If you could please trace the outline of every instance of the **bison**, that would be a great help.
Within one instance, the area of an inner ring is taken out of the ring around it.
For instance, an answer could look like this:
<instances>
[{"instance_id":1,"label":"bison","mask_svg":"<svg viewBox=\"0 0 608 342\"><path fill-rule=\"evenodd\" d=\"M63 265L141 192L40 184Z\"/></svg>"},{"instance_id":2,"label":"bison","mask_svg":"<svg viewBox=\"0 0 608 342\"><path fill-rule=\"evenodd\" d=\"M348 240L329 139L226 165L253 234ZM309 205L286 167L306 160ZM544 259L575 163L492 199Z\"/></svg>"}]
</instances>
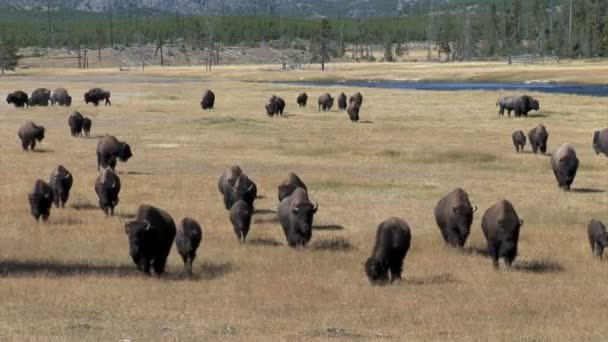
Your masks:
<instances>
[{"instance_id":1,"label":"bison","mask_svg":"<svg viewBox=\"0 0 608 342\"><path fill-rule=\"evenodd\" d=\"M198 222L192 218L186 217L179 222L175 239L175 245L184 263L187 272L190 276L192 273L192 264L196 257L196 253L202 240L203 234L202 228Z\"/></svg>"},{"instance_id":2,"label":"bison","mask_svg":"<svg viewBox=\"0 0 608 342\"><path fill-rule=\"evenodd\" d=\"M82 135L83 126L84 122L84 118L78 111L74 111L70 116L68 120L68 124L70 128L71 135L74 137L77 137Z\"/></svg>"},{"instance_id":3,"label":"bison","mask_svg":"<svg viewBox=\"0 0 608 342\"><path fill-rule=\"evenodd\" d=\"M92 103L96 106L98 106L101 101L105 100L105 106L110 105L111 107L111 103L110 99L111 93L108 91L104 90L100 88L92 88L84 94L84 99L86 104L91 103Z\"/></svg>"},{"instance_id":4,"label":"bison","mask_svg":"<svg viewBox=\"0 0 608 342\"><path fill-rule=\"evenodd\" d=\"M318 209L318 204L313 205L309 199L307 190L300 188L296 188L292 194L282 200L278 207L278 217L288 243L290 247L295 248L305 247L312 237L312 227L314 216Z\"/></svg>"},{"instance_id":5,"label":"bison","mask_svg":"<svg viewBox=\"0 0 608 342\"><path fill-rule=\"evenodd\" d=\"M33 190L28 196L30 206L31 214L38 222L41 216L44 222L49 219L50 212L53 201L53 190L50 185L42 180L38 179L35 183Z\"/></svg>"},{"instance_id":6,"label":"bison","mask_svg":"<svg viewBox=\"0 0 608 342\"><path fill-rule=\"evenodd\" d=\"M213 91L209 90L206 90L204 94L200 103L203 110L207 110L215 108L214 107L215 99L215 95Z\"/></svg>"},{"instance_id":7,"label":"bison","mask_svg":"<svg viewBox=\"0 0 608 342\"><path fill-rule=\"evenodd\" d=\"M511 267L513 261L517 255L517 248L520 230L524 222L518 216L512 204L506 200L501 200L496 204L489 208L484 214L482 220L482 230L487 242L487 248L493 262L493 265L497 270L499 266L499 259L504 258L507 267Z\"/></svg>"},{"instance_id":8,"label":"bison","mask_svg":"<svg viewBox=\"0 0 608 342\"><path fill-rule=\"evenodd\" d=\"M48 106L50 100L51 92L49 89L43 88L38 88L33 91L29 99L29 105L30 107L37 106Z\"/></svg>"},{"instance_id":9,"label":"bison","mask_svg":"<svg viewBox=\"0 0 608 342\"><path fill-rule=\"evenodd\" d=\"M370 282L375 285L385 285L389 280L389 271L390 273L390 283L401 279L402 268L404 259L408 252L411 242L411 233L409 225L403 220L399 218L392 217L384 221L378 226L376 234L376 239L372 254L365 262L365 272Z\"/></svg>"},{"instance_id":10,"label":"bison","mask_svg":"<svg viewBox=\"0 0 608 342\"><path fill-rule=\"evenodd\" d=\"M361 107L363 102L363 97L361 93L360 92L356 92L356 93L352 95L349 99L349 104L353 102L355 102L357 103L359 107Z\"/></svg>"},{"instance_id":11,"label":"bison","mask_svg":"<svg viewBox=\"0 0 608 342\"><path fill-rule=\"evenodd\" d=\"M359 121L359 117L360 107L359 102L355 101L353 101L349 103L347 111L349 117L352 123L353 122L357 122Z\"/></svg>"},{"instance_id":12,"label":"bison","mask_svg":"<svg viewBox=\"0 0 608 342\"><path fill-rule=\"evenodd\" d=\"M579 164L575 149L572 145L565 143L553 153L551 157L551 166L557 181L559 188L568 191L575 178Z\"/></svg>"},{"instance_id":13,"label":"bison","mask_svg":"<svg viewBox=\"0 0 608 342\"><path fill-rule=\"evenodd\" d=\"M593 139L592 146L596 154L598 155L602 153L608 157L608 128L607 128L600 131L595 131L594 134Z\"/></svg>"},{"instance_id":14,"label":"bison","mask_svg":"<svg viewBox=\"0 0 608 342\"><path fill-rule=\"evenodd\" d=\"M118 205L119 199L118 195L121 189L121 184L119 176L110 168L104 168L100 173L95 183L95 191L98 197L101 210L105 213L106 217L109 215L114 215L114 208Z\"/></svg>"},{"instance_id":15,"label":"bison","mask_svg":"<svg viewBox=\"0 0 608 342\"><path fill-rule=\"evenodd\" d=\"M547 143L549 136L549 134L544 125L540 124L528 132L528 138L533 151L536 155L540 150L541 154L545 154L547 150Z\"/></svg>"},{"instance_id":16,"label":"bison","mask_svg":"<svg viewBox=\"0 0 608 342\"><path fill-rule=\"evenodd\" d=\"M291 195L296 188L300 187L306 190L308 190L305 184L299 177L299 176L292 172L290 172L287 177L278 187L278 198L279 202L283 200L287 196Z\"/></svg>"},{"instance_id":17,"label":"bison","mask_svg":"<svg viewBox=\"0 0 608 342\"><path fill-rule=\"evenodd\" d=\"M538 100L526 95L521 96L517 97L513 100L513 110L516 117L524 116L528 116L528 113L533 110L538 111L540 108Z\"/></svg>"},{"instance_id":18,"label":"bison","mask_svg":"<svg viewBox=\"0 0 608 342\"><path fill-rule=\"evenodd\" d=\"M63 165L59 165L53 170L51 174L49 183L53 191L53 201L56 208L64 208L69 196L70 191L73 183L73 178L71 174Z\"/></svg>"},{"instance_id":19,"label":"bison","mask_svg":"<svg viewBox=\"0 0 608 342\"><path fill-rule=\"evenodd\" d=\"M523 131L519 130L514 132L513 131L512 137L513 143L517 152L523 152L526 142L526 137Z\"/></svg>"},{"instance_id":20,"label":"bison","mask_svg":"<svg viewBox=\"0 0 608 342\"><path fill-rule=\"evenodd\" d=\"M513 112L514 106L515 97L511 96L508 97L502 97L497 100L496 105L499 107L498 116L504 116L504 111L507 110L509 118L511 115L512 110Z\"/></svg>"},{"instance_id":21,"label":"bison","mask_svg":"<svg viewBox=\"0 0 608 342\"><path fill-rule=\"evenodd\" d=\"M50 101L53 106L56 104L67 107L71 106L72 101L72 97L68 94L67 90L63 88L58 88L54 90L53 90L50 95Z\"/></svg>"},{"instance_id":22,"label":"bison","mask_svg":"<svg viewBox=\"0 0 608 342\"><path fill-rule=\"evenodd\" d=\"M83 119L82 128L85 136L90 136L90 132L92 125L92 120L86 117L83 117Z\"/></svg>"},{"instance_id":23,"label":"bison","mask_svg":"<svg viewBox=\"0 0 608 342\"><path fill-rule=\"evenodd\" d=\"M273 117L274 115L278 115L282 116L284 111L285 105L285 101L281 98L274 95L269 99L269 102L265 105L266 111L268 116Z\"/></svg>"},{"instance_id":24,"label":"bison","mask_svg":"<svg viewBox=\"0 0 608 342\"><path fill-rule=\"evenodd\" d=\"M348 105L347 104L347 96L343 93L341 93L338 97L338 109L341 110L346 110Z\"/></svg>"},{"instance_id":25,"label":"bison","mask_svg":"<svg viewBox=\"0 0 608 342\"><path fill-rule=\"evenodd\" d=\"M434 214L436 222L439 228L444 241L449 246L463 248L470 233L470 229L473 219L473 215L477 208L471 205L468 195L463 189L458 188L451 191L439 200L435 208Z\"/></svg>"},{"instance_id":26,"label":"bison","mask_svg":"<svg viewBox=\"0 0 608 342\"><path fill-rule=\"evenodd\" d=\"M253 213L253 209L246 201L240 200L235 203L231 206L229 217L232 224L234 232L236 236L240 243L246 243L246 238L248 234L250 228L251 220Z\"/></svg>"},{"instance_id":27,"label":"bison","mask_svg":"<svg viewBox=\"0 0 608 342\"><path fill-rule=\"evenodd\" d=\"M303 92L304 93L300 93L297 98L297 103L301 108L306 107L307 103L308 97L307 93Z\"/></svg>"},{"instance_id":28,"label":"bison","mask_svg":"<svg viewBox=\"0 0 608 342\"><path fill-rule=\"evenodd\" d=\"M239 200L243 200L252 206L257 194L257 185L246 176L238 165L233 165L226 170L220 177L218 183L218 190L223 196L224 205L226 210L230 210L233 204Z\"/></svg>"},{"instance_id":29,"label":"bison","mask_svg":"<svg viewBox=\"0 0 608 342\"><path fill-rule=\"evenodd\" d=\"M149 276L151 267L159 278L164 272L167 258L170 252L176 233L176 226L171 216L161 209L148 205L143 204L138 208L135 220L125 222L125 231L128 237L130 255L133 261L137 266L138 270Z\"/></svg>"},{"instance_id":30,"label":"bison","mask_svg":"<svg viewBox=\"0 0 608 342\"><path fill-rule=\"evenodd\" d=\"M23 150L27 151L29 147L33 151L36 145L36 141L40 142L44 139L45 135L45 129L42 125L37 125L31 121L26 121L21 127L18 132L18 136L22 142L22 146Z\"/></svg>"},{"instance_id":31,"label":"bison","mask_svg":"<svg viewBox=\"0 0 608 342\"><path fill-rule=\"evenodd\" d=\"M120 141L114 136L106 135L98 141L96 153L97 153L97 157L98 171L101 167L105 168L109 166L110 168L114 169L118 159L123 162L127 162L133 155L129 144Z\"/></svg>"},{"instance_id":32,"label":"bison","mask_svg":"<svg viewBox=\"0 0 608 342\"><path fill-rule=\"evenodd\" d=\"M330 111L333 106L334 102L334 100L329 93L326 93L318 97L318 110L321 111L321 110L326 111Z\"/></svg>"},{"instance_id":33,"label":"bison","mask_svg":"<svg viewBox=\"0 0 608 342\"><path fill-rule=\"evenodd\" d=\"M603 259L603 252L606 247L608 247L608 233L606 228L604 224L600 221L592 219L588 226L588 236L593 256Z\"/></svg>"},{"instance_id":34,"label":"bison","mask_svg":"<svg viewBox=\"0 0 608 342\"><path fill-rule=\"evenodd\" d=\"M28 94L20 90L15 91L15 92L8 94L6 100L7 104L13 104L15 108L23 108L27 106L29 107L29 99Z\"/></svg>"}]
</instances>

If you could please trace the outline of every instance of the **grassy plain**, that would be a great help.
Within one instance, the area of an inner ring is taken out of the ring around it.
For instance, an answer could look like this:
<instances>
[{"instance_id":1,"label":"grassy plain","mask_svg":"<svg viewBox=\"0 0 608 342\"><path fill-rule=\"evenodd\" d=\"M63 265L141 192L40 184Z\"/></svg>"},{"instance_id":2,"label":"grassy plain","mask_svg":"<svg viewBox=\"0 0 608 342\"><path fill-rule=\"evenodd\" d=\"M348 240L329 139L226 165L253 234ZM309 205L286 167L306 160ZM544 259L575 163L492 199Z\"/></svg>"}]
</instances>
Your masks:
<instances>
[{"instance_id":1,"label":"grassy plain","mask_svg":"<svg viewBox=\"0 0 608 342\"><path fill-rule=\"evenodd\" d=\"M111 340L213 341L325 340L334 337L344 340L457 340L461 341L564 340L603 341L608 334L608 263L592 259L585 228L591 217L608 221L608 158L594 155L591 145L593 130L607 126L608 98L537 94L542 110L528 118L497 118L495 102L500 92L429 92L331 87L320 89L244 81L332 79L390 79L411 78L469 80L521 80L538 79L600 83L608 68L606 63L532 67L474 63L442 65L335 65L326 75L316 71L285 73L261 71L259 66L221 67L210 73L194 68L151 69L143 73L123 73L108 69L81 71L40 68L1 80L0 95L18 89L66 87L75 98L73 108L36 108L19 111L0 102L0 341L76 341ZM130 260L123 223L141 202L165 208L177 220L188 214L203 224L204 238L192 279L186 279L175 248L170 256L167 278L160 280L137 275ZM412 248L405 262L405 282L389 287L370 287L360 265L370 253L377 224L389 216L403 217L413 228ZM304 252L285 247L283 234L272 212L277 208L276 187L290 170L299 173L319 204L311 246ZM479 224L484 210L502 198L510 199L525 222L520 239L520 253L515 270L496 272L480 253L485 244ZM257 184L261 196L247 246L238 245L215 185L223 169L237 162ZM108 132L130 143L135 157L118 165L123 185L117 217L107 219L97 207L93 184L96 177L95 138ZM514 153L510 134L517 129L527 131L540 122L548 126L550 151L564 142L574 143L582 163L572 193L559 192L547 156ZM432 215L437 199L456 186L465 188L478 209L465 254L444 248ZM53 209L48 224L36 224L30 215L26 197L37 178L47 179L56 164L64 164L76 177L68 209ZM324 91L353 93L357 89L363 93L362 123L352 125L344 112L318 113L314 99ZM46 127L47 133L38 153L22 153L16 131L28 118ZM91 139L70 138L67 119L73 109L94 120ZM113 107L84 106L81 94L94 85L112 90ZM287 117L267 119L262 106L272 93L287 99ZM205 88L212 88L217 96L216 110L202 113L198 102ZM295 97L304 89L312 97L307 109L296 108Z\"/></svg>"}]
</instances>

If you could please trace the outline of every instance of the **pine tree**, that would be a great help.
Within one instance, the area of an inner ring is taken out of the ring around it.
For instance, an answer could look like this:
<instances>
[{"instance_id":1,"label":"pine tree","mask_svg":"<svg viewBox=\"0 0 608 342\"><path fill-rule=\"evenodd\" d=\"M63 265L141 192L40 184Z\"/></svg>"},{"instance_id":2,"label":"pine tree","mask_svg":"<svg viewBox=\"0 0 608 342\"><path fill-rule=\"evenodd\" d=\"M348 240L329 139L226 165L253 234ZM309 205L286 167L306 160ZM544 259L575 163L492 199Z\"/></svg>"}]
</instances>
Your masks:
<instances>
[{"instance_id":1,"label":"pine tree","mask_svg":"<svg viewBox=\"0 0 608 342\"><path fill-rule=\"evenodd\" d=\"M329 46L332 34L332 29L330 23L328 19L324 18L321 21L319 40L320 47L319 51L321 63L321 70L324 71L325 69L325 63L330 60L328 49L329 51Z\"/></svg>"},{"instance_id":2,"label":"pine tree","mask_svg":"<svg viewBox=\"0 0 608 342\"><path fill-rule=\"evenodd\" d=\"M385 44L384 51L384 61L387 62L393 62L394 58L393 52L392 49L392 45L390 42L386 42Z\"/></svg>"},{"instance_id":3,"label":"pine tree","mask_svg":"<svg viewBox=\"0 0 608 342\"><path fill-rule=\"evenodd\" d=\"M397 45L395 49L395 55L399 57L402 57L404 55L404 51L403 47L401 43L397 43Z\"/></svg>"},{"instance_id":4,"label":"pine tree","mask_svg":"<svg viewBox=\"0 0 608 342\"><path fill-rule=\"evenodd\" d=\"M501 39L500 34L499 23L499 19L497 11L497 5L493 2L490 7L490 22L488 23L487 38L488 45L487 48L487 55L494 56L499 48L499 43Z\"/></svg>"},{"instance_id":5,"label":"pine tree","mask_svg":"<svg viewBox=\"0 0 608 342\"><path fill-rule=\"evenodd\" d=\"M0 39L0 65L1 75L4 75L5 70L9 70L14 71L18 64L19 60L23 57L18 54L18 48L14 44L14 42L8 40Z\"/></svg>"}]
</instances>

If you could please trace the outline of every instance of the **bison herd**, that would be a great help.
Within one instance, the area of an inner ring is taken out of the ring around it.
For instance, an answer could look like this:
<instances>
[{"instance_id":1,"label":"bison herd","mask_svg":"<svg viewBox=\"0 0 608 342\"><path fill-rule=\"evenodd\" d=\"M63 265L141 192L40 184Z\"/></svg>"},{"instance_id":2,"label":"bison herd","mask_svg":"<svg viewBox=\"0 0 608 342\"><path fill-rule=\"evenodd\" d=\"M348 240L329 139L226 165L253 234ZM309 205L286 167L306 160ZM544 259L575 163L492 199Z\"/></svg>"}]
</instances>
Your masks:
<instances>
[{"instance_id":1,"label":"bison herd","mask_svg":"<svg viewBox=\"0 0 608 342\"><path fill-rule=\"evenodd\" d=\"M172 217L162 209L143 204L139 207L134 219L124 224L132 260L139 270L146 274L162 274L173 243L182 259L188 274L192 274L192 266L203 237L202 226L194 218L185 217L176 225ZM372 253L364 264L364 271L372 284L383 284L401 279L403 263L411 244L412 236L410 226L403 219L392 217L379 224ZM278 185L278 201L277 216L288 246L295 248L305 248L312 237L314 216L318 210L318 204L310 199L308 187L297 174L290 172L282 183ZM258 195L256 183L237 165L232 165L220 175L217 187L239 243L246 244L254 212L254 202ZM493 265L497 268L501 257L509 268L517 255L518 240L523 222L510 201L502 200L486 210L482 218L481 227ZM96 151L99 174L94 185L100 208L107 216L114 215L114 209L118 205L121 181L115 170L118 161L127 162L133 155L129 144L111 135L105 135L98 140ZM477 210L464 189L456 188L440 198L434 209L435 220L445 245L462 250L470 234L474 214ZM48 183L38 179L28 197L32 216L37 220L49 218L51 207L64 208L74 181L72 173L60 164L52 172ZM573 145L565 143L551 155L550 163L559 187L569 191L580 163ZM16 107L53 105L70 106L72 99L63 87L52 91L39 87L29 97L25 92L16 91L8 95L6 101ZM517 130L511 135L516 152L523 152L528 139L534 153L546 153L549 134L545 126L539 124L528 132L527 139L523 131ZM527 116L530 111L540 109L538 100L526 95L500 98L496 104L500 107L499 116L513 112L517 116ZM608 234L602 221L592 220L588 226L588 236L593 255L601 258L608 243ZM44 140L45 128L28 120L17 132L24 150L35 148L36 142ZM357 122L364 97L358 92L348 98L343 92L337 96L338 109L346 111L351 121ZM92 121L75 111L69 116L68 125L72 136L89 135ZM85 102L97 105L102 101L111 106L110 92L99 88L92 88L84 94ZM592 146L596 154L604 153L608 157L608 129L594 132ZM273 95L265 105L268 116L283 116L286 101ZM334 104L334 98L328 92L317 98L318 111L330 111ZM206 90L200 103L203 110L214 109L215 95L211 90ZM296 100L300 107L307 106L308 94L300 93Z\"/></svg>"}]
</instances>

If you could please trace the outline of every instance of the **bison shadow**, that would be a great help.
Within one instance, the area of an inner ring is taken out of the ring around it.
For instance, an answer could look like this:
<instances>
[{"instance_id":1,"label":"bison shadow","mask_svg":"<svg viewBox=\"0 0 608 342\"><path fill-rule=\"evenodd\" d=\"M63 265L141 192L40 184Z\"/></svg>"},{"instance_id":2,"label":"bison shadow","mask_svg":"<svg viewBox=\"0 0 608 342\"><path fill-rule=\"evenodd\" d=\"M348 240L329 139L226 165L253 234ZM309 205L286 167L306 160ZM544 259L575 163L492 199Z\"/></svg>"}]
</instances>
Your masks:
<instances>
[{"instance_id":1,"label":"bison shadow","mask_svg":"<svg viewBox=\"0 0 608 342\"><path fill-rule=\"evenodd\" d=\"M186 277L187 279L200 280L212 280L220 278L230 273L235 269L233 264L229 262L221 262L219 263L206 261L202 263L200 267L194 271L194 275L190 276L186 274L182 274L178 279L182 279L182 277Z\"/></svg>"},{"instance_id":2,"label":"bison shadow","mask_svg":"<svg viewBox=\"0 0 608 342\"><path fill-rule=\"evenodd\" d=\"M117 211L115 214L115 217L117 217L121 219L134 219L136 216L136 214L128 212Z\"/></svg>"},{"instance_id":3,"label":"bison shadow","mask_svg":"<svg viewBox=\"0 0 608 342\"><path fill-rule=\"evenodd\" d=\"M81 263L64 263L44 261L14 260L8 260L0 261L0 278L27 276L56 277L74 277L84 275L101 275L122 277L125 276L134 276L139 274L134 266L122 265L93 265Z\"/></svg>"},{"instance_id":4,"label":"bison shadow","mask_svg":"<svg viewBox=\"0 0 608 342\"><path fill-rule=\"evenodd\" d=\"M104 135L92 135L88 136L83 136L80 138L87 139L100 139L106 136Z\"/></svg>"},{"instance_id":5,"label":"bison shadow","mask_svg":"<svg viewBox=\"0 0 608 342\"><path fill-rule=\"evenodd\" d=\"M486 247L477 247L471 246L462 249L462 252L469 255L479 256L486 257L490 257L490 253L488 251Z\"/></svg>"},{"instance_id":6,"label":"bison shadow","mask_svg":"<svg viewBox=\"0 0 608 342\"><path fill-rule=\"evenodd\" d=\"M82 224L82 220L78 218L70 217L61 217L57 218L53 218L50 220L50 224L53 225L62 225L66 226L77 225Z\"/></svg>"},{"instance_id":7,"label":"bison shadow","mask_svg":"<svg viewBox=\"0 0 608 342\"><path fill-rule=\"evenodd\" d=\"M277 214L277 211L268 209L255 209L253 214L256 215L266 215Z\"/></svg>"},{"instance_id":8,"label":"bison shadow","mask_svg":"<svg viewBox=\"0 0 608 342\"><path fill-rule=\"evenodd\" d=\"M372 124L375 122L368 120L362 120L364 121L359 121L356 123L363 124Z\"/></svg>"},{"instance_id":9,"label":"bison shadow","mask_svg":"<svg viewBox=\"0 0 608 342\"><path fill-rule=\"evenodd\" d=\"M304 336L316 338L329 339L349 339L366 340L389 339L394 338L390 335L378 333L361 333L341 328L330 327L326 329L319 329L308 332L303 333Z\"/></svg>"},{"instance_id":10,"label":"bison shadow","mask_svg":"<svg viewBox=\"0 0 608 342\"><path fill-rule=\"evenodd\" d=\"M142 171L118 171L117 173L121 175L153 175L153 173L152 172Z\"/></svg>"},{"instance_id":11,"label":"bison shadow","mask_svg":"<svg viewBox=\"0 0 608 342\"><path fill-rule=\"evenodd\" d=\"M254 198L257 199L266 199L266 196L262 195L258 195Z\"/></svg>"},{"instance_id":12,"label":"bison shadow","mask_svg":"<svg viewBox=\"0 0 608 342\"><path fill-rule=\"evenodd\" d=\"M338 225L313 225L312 229L314 230L325 231L335 231L344 230L345 228L344 226Z\"/></svg>"},{"instance_id":13,"label":"bison shadow","mask_svg":"<svg viewBox=\"0 0 608 342\"><path fill-rule=\"evenodd\" d=\"M548 116L547 114L537 113L534 114L530 113L526 116L524 117L531 118L547 118Z\"/></svg>"},{"instance_id":14,"label":"bison shadow","mask_svg":"<svg viewBox=\"0 0 608 342\"><path fill-rule=\"evenodd\" d=\"M50 149L43 149L45 148L41 149L37 148L38 149L31 150L31 152L36 153L50 153L54 151Z\"/></svg>"},{"instance_id":15,"label":"bison shadow","mask_svg":"<svg viewBox=\"0 0 608 342\"><path fill-rule=\"evenodd\" d=\"M443 274L432 275L420 277L406 277L406 279L402 282L407 285L419 286L430 285L437 285L453 283L457 283L459 281L450 273L441 273Z\"/></svg>"},{"instance_id":16,"label":"bison shadow","mask_svg":"<svg viewBox=\"0 0 608 342\"><path fill-rule=\"evenodd\" d=\"M607 191L602 189L586 188L574 188L570 190L570 192L575 193L587 194L594 193L604 193Z\"/></svg>"},{"instance_id":17,"label":"bison shadow","mask_svg":"<svg viewBox=\"0 0 608 342\"><path fill-rule=\"evenodd\" d=\"M343 237L334 237L327 239L322 239L314 241L311 245L311 249L317 251L332 251L336 252L341 251L350 251L356 249L351 242L347 239Z\"/></svg>"},{"instance_id":18,"label":"bison shadow","mask_svg":"<svg viewBox=\"0 0 608 342\"><path fill-rule=\"evenodd\" d=\"M87 200L74 200L70 205L71 208L78 211L83 210L99 210L99 206L98 206Z\"/></svg>"},{"instance_id":19,"label":"bison shadow","mask_svg":"<svg viewBox=\"0 0 608 342\"><path fill-rule=\"evenodd\" d=\"M260 238L254 238L248 241L247 240L247 245L250 245L258 247L276 247L283 246L283 243L279 242L276 240L272 238L262 237L258 237Z\"/></svg>"},{"instance_id":20,"label":"bison shadow","mask_svg":"<svg viewBox=\"0 0 608 342\"><path fill-rule=\"evenodd\" d=\"M255 219L254 217L253 222L257 224L270 223L278 223L279 221L279 220L278 216L274 215L275 216L257 217Z\"/></svg>"},{"instance_id":21,"label":"bison shadow","mask_svg":"<svg viewBox=\"0 0 608 342\"><path fill-rule=\"evenodd\" d=\"M553 260L547 259L534 259L521 261L516 262L513 267L514 270L532 273L540 273L538 274L547 273L555 273L563 271L564 267L558 262Z\"/></svg>"}]
</instances>

